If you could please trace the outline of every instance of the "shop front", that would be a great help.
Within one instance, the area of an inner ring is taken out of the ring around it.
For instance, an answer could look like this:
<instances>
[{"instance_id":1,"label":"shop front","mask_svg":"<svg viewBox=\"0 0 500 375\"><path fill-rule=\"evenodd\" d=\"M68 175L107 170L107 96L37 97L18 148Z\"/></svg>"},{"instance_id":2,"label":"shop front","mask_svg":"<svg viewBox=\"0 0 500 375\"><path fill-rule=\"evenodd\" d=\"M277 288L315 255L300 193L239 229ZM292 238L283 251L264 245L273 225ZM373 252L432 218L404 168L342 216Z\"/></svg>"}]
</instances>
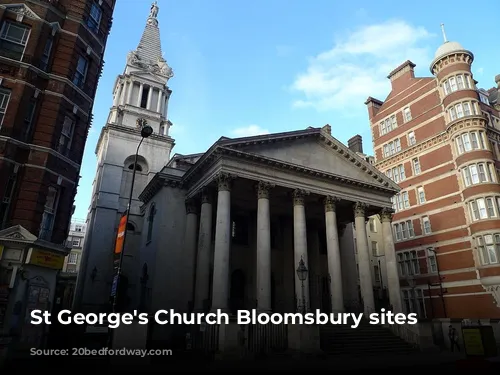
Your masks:
<instances>
[{"instance_id":1,"label":"shop front","mask_svg":"<svg viewBox=\"0 0 500 375\"><path fill-rule=\"evenodd\" d=\"M58 273L63 267L64 259L69 250L62 245L55 245L49 242L40 240L20 225L0 231L0 352L5 348L20 350L36 347L43 347L48 329L47 325L31 325L31 310L52 311Z\"/></svg>"}]
</instances>

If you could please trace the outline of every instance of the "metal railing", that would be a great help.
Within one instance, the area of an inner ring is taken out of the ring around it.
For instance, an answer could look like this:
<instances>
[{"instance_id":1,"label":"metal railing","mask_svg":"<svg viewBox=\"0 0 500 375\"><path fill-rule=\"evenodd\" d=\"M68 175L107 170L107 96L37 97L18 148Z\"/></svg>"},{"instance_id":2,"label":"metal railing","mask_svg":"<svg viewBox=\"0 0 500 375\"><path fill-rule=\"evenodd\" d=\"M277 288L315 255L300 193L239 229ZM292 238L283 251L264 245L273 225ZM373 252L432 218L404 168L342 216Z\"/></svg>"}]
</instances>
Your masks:
<instances>
[{"instance_id":1,"label":"metal railing","mask_svg":"<svg viewBox=\"0 0 500 375\"><path fill-rule=\"evenodd\" d=\"M263 324L247 325L248 331L247 349L251 352L257 354L266 354L272 352L286 351L288 347L288 332L287 325L283 324Z\"/></svg>"}]
</instances>

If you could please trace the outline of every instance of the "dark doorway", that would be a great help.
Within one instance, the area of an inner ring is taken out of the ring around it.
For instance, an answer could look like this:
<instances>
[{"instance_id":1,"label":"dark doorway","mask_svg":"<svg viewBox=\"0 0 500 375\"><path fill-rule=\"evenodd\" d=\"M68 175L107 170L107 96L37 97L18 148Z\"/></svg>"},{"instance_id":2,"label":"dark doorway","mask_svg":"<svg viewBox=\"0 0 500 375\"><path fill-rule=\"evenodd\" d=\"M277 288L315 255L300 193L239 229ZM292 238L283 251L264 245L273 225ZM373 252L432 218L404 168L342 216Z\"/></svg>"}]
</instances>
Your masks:
<instances>
[{"instance_id":1,"label":"dark doorway","mask_svg":"<svg viewBox=\"0 0 500 375\"><path fill-rule=\"evenodd\" d=\"M244 272L240 269L238 269L233 272L231 276L230 299L230 307L233 314L236 314L237 310L241 310L245 308L245 286L246 282Z\"/></svg>"},{"instance_id":2,"label":"dark doorway","mask_svg":"<svg viewBox=\"0 0 500 375\"><path fill-rule=\"evenodd\" d=\"M330 282L330 278L328 277L322 277L321 280L321 310L323 313L327 313L327 314L332 312L331 299Z\"/></svg>"}]
</instances>

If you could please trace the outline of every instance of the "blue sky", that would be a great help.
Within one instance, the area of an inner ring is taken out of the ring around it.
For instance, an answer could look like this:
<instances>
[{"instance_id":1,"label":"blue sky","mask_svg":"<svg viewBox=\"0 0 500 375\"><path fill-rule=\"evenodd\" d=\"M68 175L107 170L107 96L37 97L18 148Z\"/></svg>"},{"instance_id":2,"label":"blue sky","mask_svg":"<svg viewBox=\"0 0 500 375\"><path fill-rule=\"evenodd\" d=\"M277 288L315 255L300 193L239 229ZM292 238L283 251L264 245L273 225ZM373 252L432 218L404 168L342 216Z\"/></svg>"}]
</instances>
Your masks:
<instances>
[{"instance_id":1,"label":"blue sky","mask_svg":"<svg viewBox=\"0 0 500 375\"><path fill-rule=\"evenodd\" d=\"M177 141L172 153L192 153L204 151L222 135L232 137L304 129L309 126L320 127L328 123L332 126L332 135L344 143L355 134L363 135L365 152L372 153L369 124L364 101L369 95L384 100L391 88L386 74L408 58L417 64L416 74L428 76L430 63L436 49L443 41L439 24L444 23L449 40L457 41L476 55L472 70L481 87L494 87L494 76L499 73L498 64L500 53L492 41L496 32L498 0L482 0L480 6L451 6L446 2L422 1L412 3L384 0L372 1L294 0L159 0L159 20L164 56L176 74L168 83L173 92L169 105L169 119L174 123L170 135ZM111 32L105 54L105 64L94 105L94 121L86 146L76 204L75 218L86 218L96 166L95 147L100 131L106 120L111 106L113 85L117 75L123 72L127 53L136 48L142 34L152 0L118 0Z\"/></svg>"}]
</instances>

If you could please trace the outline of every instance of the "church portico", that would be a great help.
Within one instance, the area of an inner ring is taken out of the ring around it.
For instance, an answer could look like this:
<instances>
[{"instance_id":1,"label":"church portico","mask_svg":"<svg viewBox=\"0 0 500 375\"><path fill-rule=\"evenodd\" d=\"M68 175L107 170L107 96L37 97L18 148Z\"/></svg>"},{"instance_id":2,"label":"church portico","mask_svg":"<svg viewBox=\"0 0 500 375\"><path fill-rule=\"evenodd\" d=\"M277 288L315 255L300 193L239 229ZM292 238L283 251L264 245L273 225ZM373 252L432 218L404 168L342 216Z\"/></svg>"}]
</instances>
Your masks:
<instances>
[{"instance_id":1,"label":"church portico","mask_svg":"<svg viewBox=\"0 0 500 375\"><path fill-rule=\"evenodd\" d=\"M211 177L201 178L206 184L187 191L186 216L192 218L195 212L201 212L198 226L186 225L185 239L195 238L198 232L198 242L196 247L191 240L185 242L185 252L191 254L197 248L196 272L194 266L192 272L195 288L186 306L193 306L196 311L218 310L234 311L236 306L241 309L255 308L261 312L301 312L303 299L307 311L318 308L326 312L344 312L346 301L354 298L343 294L344 272L356 272L356 270L342 267L340 239L345 224L354 222L362 229L357 231L357 249L360 272L367 268L370 276L370 262L365 222L367 217L385 209L371 203L342 198L334 183L326 194L310 191L311 181L306 180L301 187L299 176L289 176L287 180L295 180L293 185L268 181L269 173L256 174L255 178L242 177L232 169L227 170L225 161L221 158L218 169L209 171ZM360 278L361 293L366 313L374 312L375 307L371 277ZM309 276L302 289L302 282L295 273L301 258L309 270ZM246 285L236 287L232 285L237 275L237 283ZM385 218L390 211L384 210Z\"/></svg>"}]
</instances>

